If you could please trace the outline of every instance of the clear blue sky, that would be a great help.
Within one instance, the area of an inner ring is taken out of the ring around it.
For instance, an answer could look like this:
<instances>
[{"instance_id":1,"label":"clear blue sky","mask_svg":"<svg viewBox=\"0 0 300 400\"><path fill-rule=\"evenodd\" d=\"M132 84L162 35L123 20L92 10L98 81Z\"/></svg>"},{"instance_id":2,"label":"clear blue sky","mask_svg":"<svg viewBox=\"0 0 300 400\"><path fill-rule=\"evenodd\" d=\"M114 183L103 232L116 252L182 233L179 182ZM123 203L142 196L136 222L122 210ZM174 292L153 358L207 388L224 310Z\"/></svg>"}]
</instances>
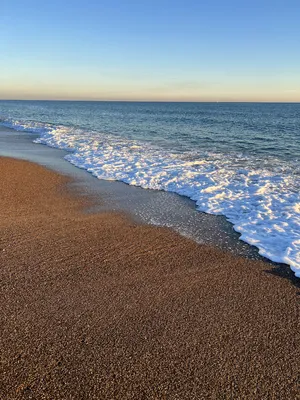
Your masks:
<instances>
[{"instance_id":1,"label":"clear blue sky","mask_svg":"<svg viewBox=\"0 0 300 400\"><path fill-rule=\"evenodd\" d=\"M227 0L181 0L139 0L100 0L96 1L60 0L42 1L30 0L1 0L0 48L0 98L57 99L168 100L231 101L300 101L300 0Z\"/></svg>"}]
</instances>

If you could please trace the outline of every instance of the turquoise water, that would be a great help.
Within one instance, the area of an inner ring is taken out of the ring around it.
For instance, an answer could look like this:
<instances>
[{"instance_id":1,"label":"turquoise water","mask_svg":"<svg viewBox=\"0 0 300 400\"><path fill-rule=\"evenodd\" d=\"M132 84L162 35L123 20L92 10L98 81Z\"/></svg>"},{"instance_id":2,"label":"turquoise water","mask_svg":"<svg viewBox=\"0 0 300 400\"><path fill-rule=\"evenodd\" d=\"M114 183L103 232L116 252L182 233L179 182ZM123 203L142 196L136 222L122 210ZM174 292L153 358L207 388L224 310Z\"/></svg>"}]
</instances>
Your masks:
<instances>
[{"instance_id":1,"label":"turquoise water","mask_svg":"<svg viewBox=\"0 0 300 400\"><path fill-rule=\"evenodd\" d=\"M117 180L144 188L171 191L194 199L198 209L208 213L225 215L241 235L241 239L259 248L260 253L274 261L288 263L298 277L300 274L300 104L216 103L142 103L120 102L69 102L47 101L0 101L0 123L19 131L34 132L40 134L36 142L68 150L67 160L78 167L86 169L100 179Z\"/></svg>"}]
</instances>

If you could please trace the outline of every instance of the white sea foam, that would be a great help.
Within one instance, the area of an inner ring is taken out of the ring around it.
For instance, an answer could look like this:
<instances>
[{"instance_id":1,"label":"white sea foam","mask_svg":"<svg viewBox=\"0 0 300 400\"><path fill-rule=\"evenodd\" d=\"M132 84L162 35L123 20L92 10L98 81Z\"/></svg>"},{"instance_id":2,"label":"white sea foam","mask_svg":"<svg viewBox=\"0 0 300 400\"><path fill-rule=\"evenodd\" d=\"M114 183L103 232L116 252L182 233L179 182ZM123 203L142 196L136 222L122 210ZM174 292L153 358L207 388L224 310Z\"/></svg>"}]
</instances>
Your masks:
<instances>
[{"instance_id":1,"label":"white sea foam","mask_svg":"<svg viewBox=\"0 0 300 400\"><path fill-rule=\"evenodd\" d=\"M116 180L149 189L156 189L174 192L188 197L195 201L198 209L207 213L225 215L237 232L241 233L241 240L258 247L260 254L274 261L289 264L296 276L300 278L300 172L299 163L291 165L280 160L251 158L245 156L194 152L170 153L163 149L140 142L126 140L122 138L80 129L26 121L1 120L1 124L18 130L38 133L40 137L34 142L65 149L71 152L65 158L74 165L87 170L99 179Z\"/></svg>"}]
</instances>

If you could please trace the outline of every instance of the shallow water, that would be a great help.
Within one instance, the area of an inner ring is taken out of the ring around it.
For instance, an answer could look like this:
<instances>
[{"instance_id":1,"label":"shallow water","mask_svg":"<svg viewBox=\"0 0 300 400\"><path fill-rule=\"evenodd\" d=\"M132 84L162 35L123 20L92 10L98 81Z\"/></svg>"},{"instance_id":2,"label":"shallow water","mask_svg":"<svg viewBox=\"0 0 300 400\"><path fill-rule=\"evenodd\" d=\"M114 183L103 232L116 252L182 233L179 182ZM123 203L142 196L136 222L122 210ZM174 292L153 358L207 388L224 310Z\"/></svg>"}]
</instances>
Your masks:
<instances>
[{"instance_id":1,"label":"shallow water","mask_svg":"<svg viewBox=\"0 0 300 400\"><path fill-rule=\"evenodd\" d=\"M1 124L21 131L34 132L40 136L34 141L67 150L66 160L102 179L122 181L131 185L177 193L188 197L195 201L198 209L207 213L226 216L237 232L241 233L241 239L259 248L260 254L274 261L289 264L295 273L300 276L300 118L300 104L231 104L191 103L127 103L93 102L0 102ZM193 223L191 219L188 230L192 230Z\"/></svg>"}]
</instances>

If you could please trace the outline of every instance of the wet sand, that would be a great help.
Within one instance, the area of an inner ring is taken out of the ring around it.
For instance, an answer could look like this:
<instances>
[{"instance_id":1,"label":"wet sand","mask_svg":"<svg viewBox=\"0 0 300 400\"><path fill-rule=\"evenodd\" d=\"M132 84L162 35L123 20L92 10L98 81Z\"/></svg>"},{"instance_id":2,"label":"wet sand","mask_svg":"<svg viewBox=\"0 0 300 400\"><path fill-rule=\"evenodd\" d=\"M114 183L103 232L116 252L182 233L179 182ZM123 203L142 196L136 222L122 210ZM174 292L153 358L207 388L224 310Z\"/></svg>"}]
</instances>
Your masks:
<instances>
[{"instance_id":1,"label":"wet sand","mask_svg":"<svg viewBox=\"0 0 300 400\"><path fill-rule=\"evenodd\" d=\"M1 357L0 400L27 399L293 399L300 398L298 385L300 352L299 347L299 289L295 283L276 274L274 268L268 263L247 260L208 246L199 245L167 229L135 224L123 215L111 213L86 214L83 208L92 200L68 192L66 184L68 179L32 163L0 157L0 254L1 308L0 318Z\"/></svg>"}]
</instances>

